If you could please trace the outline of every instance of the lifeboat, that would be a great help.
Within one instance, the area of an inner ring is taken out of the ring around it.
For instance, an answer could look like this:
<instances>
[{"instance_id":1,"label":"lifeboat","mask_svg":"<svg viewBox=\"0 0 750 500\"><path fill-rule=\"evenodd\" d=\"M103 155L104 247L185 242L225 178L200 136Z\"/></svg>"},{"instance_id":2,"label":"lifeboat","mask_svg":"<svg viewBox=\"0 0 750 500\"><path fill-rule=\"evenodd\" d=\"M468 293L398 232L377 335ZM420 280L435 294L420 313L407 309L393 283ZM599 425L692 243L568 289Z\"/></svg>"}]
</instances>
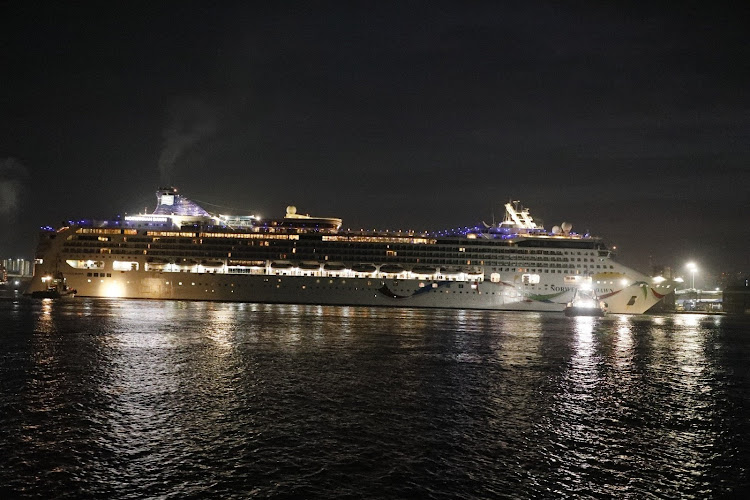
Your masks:
<instances>
[{"instance_id":1,"label":"lifeboat","mask_svg":"<svg viewBox=\"0 0 750 500\"><path fill-rule=\"evenodd\" d=\"M201 262L202 267L213 268L223 267L224 263L220 261L213 261L205 260Z\"/></svg>"},{"instance_id":2,"label":"lifeboat","mask_svg":"<svg viewBox=\"0 0 750 500\"><path fill-rule=\"evenodd\" d=\"M228 262L228 266L240 266L247 267L262 268L266 266L265 261L254 261L239 259L233 259Z\"/></svg>"},{"instance_id":3,"label":"lifeboat","mask_svg":"<svg viewBox=\"0 0 750 500\"><path fill-rule=\"evenodd\" d=\"M405 270L402 266L398 265L386 264L380 267L380 272L382 273L393 274L398 274L404 272Z\"/></svg>"},{"instance_id":4,"label":"lifeboat","mask_svg":"<svg viewBox=\"0 0 750 500\"><path fill-rule=\"evenodd\" d=\"M352 267L352 271L360 273L372 273L376 271L377 269L375 265L371 264L357 264L353 266Z\"/></svg>"},{"instance_id":5,"label":"lifeboat","mask_svg":"<svg viewBox=\"0 0 750 500\"><path fill-rule=\"evenodd\" d=\"M446 275L457 275L463 273L462 269L455 267L444 267L440 269L441 274Z\"/></svg>"},{"instance_id":6,"label":"lifeboat","mask_svg":"<svg viewBox=\"0 0 750 500\"><path fill-rule=\"evenodd\" d=\"M346 266L342 263L328 263L324 265L324 270L329 271L340 271L346 269Z\"/></svg>"},{"instance_id":7,"label":"lifeboat","mask_svg":"<svg viewBox=\"0 0 750 500\"><path fill-rule=\"evenodd\" d=\"M288 261L276 261L272 262L271 267L275 269L288 269L293 267L292 263Z\"/></svg>"},{"instance_id":8,"label":"lifeboat","mask_svg":"<svg viewBox=\"0 0 750 500\"><path fill-rule=\"evenodd\" d=\"M302 262L299 264L299 268L305 270L316 270L320 269L321 265L319 262Z\"/></svg>"},{"instance_id":9,"label":"lifeboat","mask_svg":"<svg viewBox=\"0 0 750 500\"><path fill-rule=\"evenodd\" d=\"M147 270L163 270L169 265L173 263L173 261L169 259L156 257L148 257L147 260Z\"/></svg>"},{"instance_id":10,"label":"lifeboat","mask_svg":"<svg viewBox=\"0 0 750 500\"><path fill-rule=\"evenodd\" d=\"M416 274L436 274L437 270L437 268L436 267L424 266L415 266L411 271Z\"/></svg>"}]
</instances>

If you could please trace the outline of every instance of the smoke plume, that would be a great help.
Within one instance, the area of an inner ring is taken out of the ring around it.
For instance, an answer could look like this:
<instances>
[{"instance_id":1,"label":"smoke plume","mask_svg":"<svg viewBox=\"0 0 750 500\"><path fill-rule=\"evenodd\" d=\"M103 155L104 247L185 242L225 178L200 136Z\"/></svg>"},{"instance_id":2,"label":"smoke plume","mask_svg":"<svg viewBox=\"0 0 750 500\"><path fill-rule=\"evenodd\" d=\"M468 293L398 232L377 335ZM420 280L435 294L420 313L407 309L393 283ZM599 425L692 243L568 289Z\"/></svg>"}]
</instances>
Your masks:
<instances>
[{"instance_id":1,"label":"smoke plume","mask_svg":"<svg viewBox=\"0 0 750 500\"><path fill-rule=\"evenodd\" d=\"M28 172L21 162L14 158L4 158L0 160L0 216L10 222L14 221L19 210L25 183L28 177Z\"/></svg>"},{"instance_id":2,"label":"smoke plume","mask_svg":"<svg viewBox=\"0 0 750 500\"><path fill-rule=\"evenodd\" d=\"M169 126L164 130L164 146L159 159L159 166L162 184L168 185L173 182L173 174L179 159L200 141L216 133L217 123L216 109L202 101L193 98L177 100L173 105L170 112Z\"/></svg>"}]
</instances>

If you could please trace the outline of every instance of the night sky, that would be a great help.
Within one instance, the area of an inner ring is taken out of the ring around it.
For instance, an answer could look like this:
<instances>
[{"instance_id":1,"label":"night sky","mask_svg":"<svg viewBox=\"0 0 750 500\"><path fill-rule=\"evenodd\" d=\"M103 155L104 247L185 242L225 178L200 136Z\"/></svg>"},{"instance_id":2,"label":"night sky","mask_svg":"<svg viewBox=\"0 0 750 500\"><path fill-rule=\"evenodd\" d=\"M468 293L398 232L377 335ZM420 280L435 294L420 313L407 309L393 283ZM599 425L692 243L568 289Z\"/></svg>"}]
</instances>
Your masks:
<instances>
[{"instance_id":1,"label":"night sky","mask_svg":"<svg viewBox=\"0 0 750 500\"><path fill-rule=\"evenodd\" d=\"M32 258L38 227L71 218L102 217L154 209L156 188L167 183L212 211L281 216L289 203L305 214L342 217L346 228L439 230L500 218L506 201L519 199L549 228L566 220L618 247L619 260L645 272L655 263L682 269L692 259L705 272L750 271L750 53L748 8L710 2L645 3L636 7L550 2L303 2L286 5L179 2L103 2L75 5L10 2L1 5L0 256Z\"/></svg>"}]
</instances>

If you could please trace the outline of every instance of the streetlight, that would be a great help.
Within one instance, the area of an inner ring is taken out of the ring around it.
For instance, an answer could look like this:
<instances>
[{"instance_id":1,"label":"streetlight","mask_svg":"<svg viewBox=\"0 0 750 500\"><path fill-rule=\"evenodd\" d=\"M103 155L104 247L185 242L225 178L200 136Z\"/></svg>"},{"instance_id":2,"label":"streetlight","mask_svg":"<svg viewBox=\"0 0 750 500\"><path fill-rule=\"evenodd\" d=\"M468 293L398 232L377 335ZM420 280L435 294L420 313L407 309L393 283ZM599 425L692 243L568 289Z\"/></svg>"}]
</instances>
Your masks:
<instances>
[{"instance_id":1,"label":"streetlight","mask_svg":"<svg viewBox=\"0 0 750 500\"><path fill-rule=\"evenodd\" d=\"M687 269L691 272L692 276L692 289L695 290L695 274L697 271L697 267L695 263L694 262L690 262L686 264Z\"/></svg>"}]
</instances>

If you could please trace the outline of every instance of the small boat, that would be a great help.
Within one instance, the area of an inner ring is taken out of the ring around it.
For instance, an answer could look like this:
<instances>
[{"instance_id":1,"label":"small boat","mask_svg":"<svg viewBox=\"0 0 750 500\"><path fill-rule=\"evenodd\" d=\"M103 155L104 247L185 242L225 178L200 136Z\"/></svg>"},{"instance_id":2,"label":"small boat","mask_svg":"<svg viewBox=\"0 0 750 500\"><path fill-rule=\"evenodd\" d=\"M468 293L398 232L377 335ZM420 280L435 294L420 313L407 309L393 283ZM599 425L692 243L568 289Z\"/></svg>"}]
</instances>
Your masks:
<instances>
[{"instance_id":1,"label":"small boat","mask_svg":"<svg viewBox=\"0 0 750 500\"><path fill-rule=\"evenodd\" d=\"M46 290L40 290L32 292L31 295L32 298L47 299L56 299L66 297L73 298L78 291L70 288L63 284L62 288L55 286L48 287Z\"/></svg>"},{"instance_id":2,"label":"small boat","mask_svg":"<svg viewBox=\"0 0 750 500\"><path fill-rule=\"evenodd\" d=\"M54 278L50 276L42 278L42 283L48 283L46 288L42 290L37 290L30 293L31 298L50 299L56 299L66 297L72 298L77 294L77 290L70 288L67 284L67 280L61 272L58 272Z\"/></svg>"},{"instance_id":3,"label":"small boat","mask_svg":"<svg viewBox=\"0 0 750 500\"><path fill-rule=\"evenodd\" d=\"M324 265L324 270L329 271L340 271L346 269L346 266L342 263L328 263Z\"/></svg>"},{"instance_id":4,"label":"small boat","mask_svg":"<svg viewBox=\"0 0 750 500\"><path fill-rule=\"evenodd\" d=\"M605 315L607 311L607 304L599 299L593 289L588 286L582 286L577 288L571 301L567 303L563 314L568 317L583 316L588 316L601 317Z\"/></svg>"}]
</instances>

